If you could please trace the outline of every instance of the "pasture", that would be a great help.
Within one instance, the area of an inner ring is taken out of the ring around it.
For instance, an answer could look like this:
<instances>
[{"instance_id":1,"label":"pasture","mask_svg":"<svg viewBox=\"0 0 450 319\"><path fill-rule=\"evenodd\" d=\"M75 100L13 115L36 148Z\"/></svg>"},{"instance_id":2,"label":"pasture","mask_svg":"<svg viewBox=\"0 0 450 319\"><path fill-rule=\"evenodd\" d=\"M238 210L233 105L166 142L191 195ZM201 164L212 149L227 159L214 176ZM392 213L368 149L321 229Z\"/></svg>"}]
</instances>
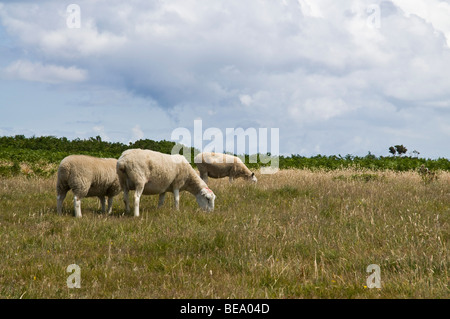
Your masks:
<instances>
[{"instance_id":1,"label":"pasture","mask_svg":"<svg viewBox=\"0 0 450 319\"><path fill-rule=\"evenodd\" d=\"M211 214L200 211L194 197L186 192L181 192L180 211L173 211L173 195L168 193L163 209L156 210L158 196L141 197L141 217L135 218L124 213L122 194L115 198L112 215L101 215L98 199L92 198L82 200L83 218L73 218L72 192L67 196L62 217L56 214L55 178L17 176L0 179L0 298L449 298L448 275L449 262L448 255L450 205L450 172L440 172L438 180L426 184L416 172L336 170L332 171L288 169L273 175L257 175L258 182L256 186L239 179L231 186L226 179L209 181L209 186L217 195L215 211ZM380 265L382 289L369 289L366 282L368 275L366 268L372 264ZM66 282L69 275L65 268L76 263L81 269L81 289L68 289Z\"/></svg>"}]
</instances>

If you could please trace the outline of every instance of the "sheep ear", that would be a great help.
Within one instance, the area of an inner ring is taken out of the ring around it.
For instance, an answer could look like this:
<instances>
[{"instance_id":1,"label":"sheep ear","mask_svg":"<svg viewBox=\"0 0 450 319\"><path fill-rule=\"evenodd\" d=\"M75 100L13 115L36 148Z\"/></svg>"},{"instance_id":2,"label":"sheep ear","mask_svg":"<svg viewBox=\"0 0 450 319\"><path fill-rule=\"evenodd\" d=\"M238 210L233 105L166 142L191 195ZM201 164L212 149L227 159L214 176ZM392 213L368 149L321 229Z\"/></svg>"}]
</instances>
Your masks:
<instances>
[{"instance_id":1,"label":"sheep ear","mask_svg":"<svg viewBox=\"0 0 450 319\"><path fill-rule=\"evenodd\" d=\"M204 195L206 197L210 196L213 192L208 188L203 188L201 191L202 195Z\"/></svg>"},{"instance_id":2,"label":"sheep ear","mask_svg":"<svg viewBox=\"0 0 450 319\"><path fill-rule=\"evenodd\" d=\"M252 172L252 175L250 176L254 177L255 175L256 174Z\"/></svg>"}]
</instances>

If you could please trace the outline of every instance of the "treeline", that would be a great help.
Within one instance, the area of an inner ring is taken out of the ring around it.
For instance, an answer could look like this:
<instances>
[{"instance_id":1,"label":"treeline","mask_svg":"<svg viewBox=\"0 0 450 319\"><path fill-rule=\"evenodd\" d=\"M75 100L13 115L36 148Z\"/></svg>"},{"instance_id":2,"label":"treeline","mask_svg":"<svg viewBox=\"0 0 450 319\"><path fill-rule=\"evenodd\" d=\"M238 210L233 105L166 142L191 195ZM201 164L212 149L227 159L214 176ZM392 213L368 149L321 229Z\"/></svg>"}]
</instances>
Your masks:
<instances>
[{"instance_id":1,"label":"treeline","mask_svg":"<svg viewBox=\"0 0 450 319\"><path fill-rule=\"evenodd\" d=\"M280 169L292 168L311 169L328 169L330 170L346 168L353 168L379 170L409 171L418 169L423 165L432 171L441 170L450 171L450 161L444 158L434 159L427 159L415 157L401 156L403 157L387 156L388 157L380 156L378 157L370 153L367 155L362 157L347 155L345 157L339 156L327 156L319 155L312 157L306 157L298 155L292 155L288 157L280 156Z\"/></svg>"},{"instance_id":2,"label":"treeline","mask_svg":"<svg viewBox=\"0 0 450 319\"><path fill-rule=\"evenodd\" d=\"M56 172L58 163L65 157L72 154L79 154L90 155L98 157L110 157L117 158L126 150L132 148L138 148L149 149L169 154L176 143L169 141L155 141L147 139L137 141L127 145L122 143L103 141L100 136L93 137L86 139L78 139L70 140L65 137L59 138L53 136L31 137L28 138L23 135L17 135L15 136L6 136L0 137L0 176L4 176L9 177L21 174L42 176L47 177L52 175Z\"/></svg>"},{"instance_id":3,"label":"treeline","mask_svg":"<svg viewBox=\"0 0 450 319\"><path fill-rule=\"evenodd\" d=\"M56 152L71 153L102 154L108 155L112 157L118 157L124 150L131 148L145 148L165 153L169 153L175 144L174 142L166 141L140 140L128 145L117 142L111 142L103 141L100 136L92 137L88 139L78 139L70 140L65 137L59 138L52 136L33 137L27 138L23 135L17 135L15 136L6 136L0 137L0 148L5 149L14 149L39 150Z\"/></svg>"},{"instance_id":4,"label":"treeline","mask_svg":"<svg viewBox=\"0 0 450 319\"><path fill-rule=\"evenodd\" d=\"M33 137L28 138L22 135L0 137L0 176L12 176L20 174L44 176L50 176L56 172L57 164L65 157L71 154L83 154L101 157L111 157L118 158L125 149L136 148L149 149L163 153L170 154L176 143L169 141L157 141L146 139L139 140L133 143L125 144L117 142L111 142L103 141L100 136L83 139L70 140L64 137L58 138L53 136ZM332 170L346 168L405 171L416 170L423 165L430 170L441 170L450 171L450 161L444 158L434 159L428 159L404 156L375 156L369 152L366 156L359 157L350 155L342 156L328 156L320 155L309 157L299 155L279 156L279 169L297 168L302 169L319 169ZM245 161L252 170L271 165L267 157L263 160L258 154L256 163L251 163L249 156L245 156ZM189 148L192 164L195 153L193 148Z\"/></svg>"}]
</instances>

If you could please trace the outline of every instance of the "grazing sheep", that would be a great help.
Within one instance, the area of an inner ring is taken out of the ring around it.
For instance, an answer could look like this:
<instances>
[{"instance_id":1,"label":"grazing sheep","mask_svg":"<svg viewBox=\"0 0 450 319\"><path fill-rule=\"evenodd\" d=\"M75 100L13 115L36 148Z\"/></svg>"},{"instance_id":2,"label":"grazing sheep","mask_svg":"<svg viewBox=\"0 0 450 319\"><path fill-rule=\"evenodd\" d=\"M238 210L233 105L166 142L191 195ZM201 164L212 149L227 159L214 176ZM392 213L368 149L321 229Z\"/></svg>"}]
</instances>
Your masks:
<instances>
[{"instance_id":1,"label":"grazing sheep","mask_svg":"<svg viewBox=\"0 0 450 319\"><path fill-rule=\"evenodd\" d=\"M85 197L92 197L96 196L100 199L102 207L102 212L105 212L106 200L108 196L108 215L112 210L112 205L113 197L119 194L121 190L119 180L116 171L117 160L113 158L100 158L84 155L70 155L63 159L59 166L57 174L57 212L61 215L63 202L66 196L67 192L71 189L74 195L74 203L75 217L81 217L81 199Z\"/></svg>"},{"instance_id":2,"label":"grazing sheep","mask_svg":"<svg viewBox=\"0 0 450 319\"><path fill-rule=\"evenodd\" d=\"M252 182L256 183L257 179L254 173L249 170L240 158L231 155L218 153L211 153L205 152L197 155L194 160L199 170L201 178L207 183L208 181L208 177L215 178L221 178L229 176L230 184L236 178L242 177Z\"/></svg>"},{"instance_id":3,"label":"grazing sheep","mask_svg":"<svg viewBox=\"0 0 450 319\"><path fill-rule=\"evenodd\" d=\"M135 149L131 149L122 153L117 163L117 171L120 183L124 193L124 201L127 212L130 211L128 194L129 190L135 190L134 199L134 216L139 216L139 204L141 195L152 195L159 194L159 202L158 207L162 206L166 192L171 192L174 194L175 206L179 210L179 192L185 190L196 196L197 202L202 209L208 211L213 211L215 196L202 179L198 176L196 172L184 157L180 155L169 155L149 150Z\"/></svg>"}]
</instances>

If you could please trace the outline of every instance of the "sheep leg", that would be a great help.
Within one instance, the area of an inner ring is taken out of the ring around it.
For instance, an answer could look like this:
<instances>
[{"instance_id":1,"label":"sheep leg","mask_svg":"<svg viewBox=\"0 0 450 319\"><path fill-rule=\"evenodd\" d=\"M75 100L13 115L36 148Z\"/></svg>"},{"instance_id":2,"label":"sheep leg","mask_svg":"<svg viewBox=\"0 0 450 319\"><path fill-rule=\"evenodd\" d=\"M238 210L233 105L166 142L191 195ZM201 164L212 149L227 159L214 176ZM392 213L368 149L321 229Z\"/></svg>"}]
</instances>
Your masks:
<instances>
[{"instance_id":1,"label":"sheep leg","mask_svg":"<svg viewBox=\"0 0 450 319\"><path fill-rule=\"evenodd\" d=\"M57 196L57 212L60 216L62 214L62 210L63 202L66 196L67 192L59 192Z\"/></svg>"},{"instance_id":2,"label":"sheep leg","mask_svg":"<svg viewBox=\"0 0 450 319\"><path fill-rule=\"evenodd\" d=\"M139 208L140 198L142 194L144 189L144 185L136 185L136 188L134 196L134 215L135 217L139 217Z\"/></svg>"},{"instance_id":3,"label":"sheep leg","mask_svg":"<svg viewBox=\"0 0 450 319\"><path fill-rule=\"evenodd\" d=\"M164 202L166 193L161 193L159 196L158 208L162 207Z\"/></svg>"},{"instance_id":4,"label":"sheep leg","mask_svg":"<svg viewBox=\"0 0 450 319\"><path fill-rule=\"evenodd\" d=\"M105 213L106 207L106 200L105 196L100 196L98 197L101 203L101 209L102 213Z\"/></svg>"},{"instance_id":5,"label":"sheep leg","mask_svg":"<svg viewBox=\"0 0 450 319\"><path fill-rule=\"evenodd\" d=\"M234 176L229 176L229 182L232 183L233 183L234 178L232 177Z\"/></svg>"},{"instance_id":6,"label":"sheep leg","mask_svg":"<svg viewBox=\"0 0 450 319\"><path fill-rule=\"evenodd\" d=\"M108 215L112 214L112 208L113 200L113 196L109 196L108 199L108 208L107 213Z\"/></svg>"},{"instance_id":7,"label":"sheep leg","mask_svg":"<svg viewBox=\"0 0 450 319\"><path fill-rule=\"evenodd\" d=\"M81 202L80 198L76 195L74 197L74 203L75 217L81 218L82 217L81 210Z\"/></svg>"},{"instance_id":8,"label":"sheep leg","mask_svg":"<svg viewBox=\"0 0 450 319\"><path fill-rule=\"evenodd\" d=\"M173 192L174 196L175 208L177 210L179 210L179 191L178 189L174 189Z\"/></svg>"},{"instance_id":9,"label":"sheep leg","mask_svg":"<svg viewBox=\"0 0 450 319\"><path fill-rule=\"evenodd\" d=\"M202 180L206 183L208 183L208 173L206 172L204 173L202 173L201 176Z\"/></svg>"},{"instance_id":10,"label":"sheep leg","mask_svg":"<svg viewBox=\"0 0 450 319\"><path fill-rule=\"evenodd\" d=\"M123 188L123 199L127 214L131 213L130 212L129 199L129 190L127 188Z\"/></svg>"}]
</instances>

